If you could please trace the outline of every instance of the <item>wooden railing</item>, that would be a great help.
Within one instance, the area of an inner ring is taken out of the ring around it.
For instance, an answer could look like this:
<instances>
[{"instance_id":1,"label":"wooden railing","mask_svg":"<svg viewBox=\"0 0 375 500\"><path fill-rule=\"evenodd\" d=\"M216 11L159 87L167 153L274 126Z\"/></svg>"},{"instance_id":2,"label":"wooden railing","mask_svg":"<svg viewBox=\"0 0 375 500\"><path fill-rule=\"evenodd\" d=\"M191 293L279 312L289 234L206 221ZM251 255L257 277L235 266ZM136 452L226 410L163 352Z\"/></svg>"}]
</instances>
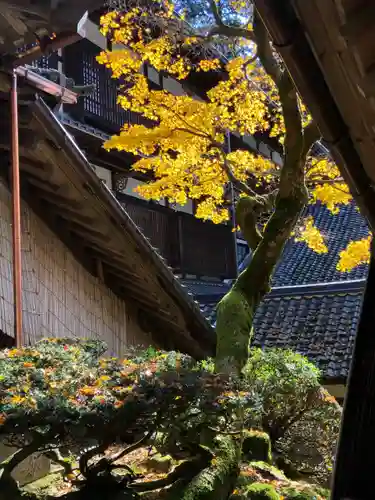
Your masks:
<instances>
[{"instance_id":1,"label":"wooden railing","mask_svg":"<svg viewBox=\"0 0 375 500\"><path fill-rule=\"evenodd\" d=\"M175 271L184 275L190 274L200 276L231 278L236 278L236 254L234 246L234 238L230 226L213 224L196 219L194 216L119 193L118 198L134 221ZM62 61L64 73L78 85L96 84L96 90L92 95L79 99L78 104L67 107L66 111L78 120L92 125L109 134L117 132L124 123L140 123L146 125L151 124L137 114L124 110L117 105L117 82L111 78L111 72L95 60L101 50L88 40L84 39L63 49ZM47 58L42 57L36 65L46 68L58 69L59 58L56 53Z\"/></svg>"},{"instance_id":2,"label":"wooden railing","mask_svg":"<svg viewBox=\"0 0 375 500\"><path fill-rule=\"evenodd\" d=\"M212 223L200 221L192 215L161 206L156 203L144 201L121 193L117 193L117 198L151 243L167 261L170 266L177 272L185 275L189 274L199 276L227 278L234 278L236 274L236 258L234 246L234 238L230 226L224 225L216 225Z\"/></svg>"},{"instance_id":3,"label":"wooden railing","mask_svg":"<svg viewBox=\"0 0 375 500\"><path fill-rule=\"evenodd\" d=\"M82 122L95 126L101 130L110 134L118 132L124 123L131 123L149 125L151 121L144 119L140 114L125 110L117 104L119 82L113 79L110 70L96 61L101 49L87 39L83 39L66 47L62 52L61 60L62 64L62 70L66 76L73 79L76 85L95 85L95 90L90 96L79 99L76 105L70 106L66 109L73 117ZM39 67L57 69L59 58L56 52L48 57L43 57L34 63Z\"/></svg>"}]
</instances>

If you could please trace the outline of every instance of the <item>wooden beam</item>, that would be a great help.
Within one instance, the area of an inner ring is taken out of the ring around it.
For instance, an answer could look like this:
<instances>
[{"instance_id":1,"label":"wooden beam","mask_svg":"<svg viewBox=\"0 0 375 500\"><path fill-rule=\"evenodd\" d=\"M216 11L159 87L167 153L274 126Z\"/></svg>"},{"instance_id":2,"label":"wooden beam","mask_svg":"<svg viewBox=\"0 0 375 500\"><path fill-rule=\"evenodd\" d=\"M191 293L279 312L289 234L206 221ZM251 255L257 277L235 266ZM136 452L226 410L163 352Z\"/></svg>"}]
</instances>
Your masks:
<instances>
[{"instance_id":1,"label":"wooden beam","mask_svg":"<svg viewBox=\"0 0 375 500\"><path fill-rule=\"evenodd\" d=\"M34 131L27 129L21 128L19 131L19 139L20 147L27 151L35 149L38 144L43 139ZM6 127L0 128L0 147L5 150L10 150L11 138L10 126Z\"/></svg>"},{"instance_id":2,"label":"wooden beam","mask_svg":"<svg viewBox=\"0 0 375 500\"><path fill-rule=\"evenodd\" d=\"M109 240L108 235L98 231L96 231L92 225L89 227L85 224L81 224L74 221L66 218L66 211L56 210L57 215L63 220L68 228L73 232L79 235L83 235L83 239L88 240L86 244L90 244L92 241L101 243L108 244Z\"/></svg>"},{"instance_id":3,"label":"wooden beam","mask_svg":"<svg viewBox=\"0 0 375 500\"><path fill-rule=\"evenodd\" d=\"M160 303L158 296L155 292L152 293L149 286L140 277L136 276L130 276L126 274L126 271L123 271L120 275L116 270L112 268L108 265L102 263L103 267L103 271L104 275L110 277L111 280L115 280L118 282L118 286L121 286L125 288L134 289L138 291L144 295L149 295L155 302Z\"/></svg>"},{"instance_id":4,"label":"wooden beam","mask_svg":"<svg viewBox=\"0 0 375 500\"><path fill-rule=\"evenodd\" d=\"M106 285L125 300L129 299L140 304L144 307L151 310L157 310L162 317L164 317L164 312L168 317L171 314L167 311L164 311L160 306L160 300L151 296L146 289L140 290L134 287L132 288L128 287L121 282L118 278L119 277L106 273L105 277L105 281Z\"/></svg>"},{"instance_id":5,"label":"wooden beam","mask_svg":"<svg viewBox=\"0 0 375 500\"><path fill-rule=\"evenodd\" d=\"M31 208L46 224L53 233L66 245L76 258L85 268L92 275L96 276L96 272L94 260L79 243L69 229L65 225L63 221L58 217L49 204L43 201L29 184L25 184L22 188L22 194L27 203Z\"/></svg>"},{"instance_id":6,"label":"wooden beam","mask_svg":"<svg viewBox=\"0 0 375 500\"><path fill-rule=\"evenodd\" d=\"M42 182L38 185L41 187L40 192L40 197L49 203L53 204L57 207L60 207L64 209L70 209L79 211L84 209L82 203L67 197L60 194L54 193L49 190L45 191L42 187Z\"/></svg>"},{"instance_id":7,"label":"wooden beam","mask_svg":"<svg viewBox=\"0 0 375 500\"><path fill-rule=\"evenodd\" d=\"M129 251L124 250L122 254L109 248L107 249L108 251L106 252L101 248L94 244L90 248L90 250L95 257L100 259L104 262L110 265L117 270L123 270L125 266L127 269L134 268L132 269L138 268L134 259L130 259ZM139 274L129 271L133 276L137 276Z\"/></svg>"},{"instance_id":8,"label":"wooden beam","mask_svg":"<svg viewBox=\"0 0 375 500\"><path fill-rule=\"evenodd\" d=\"M41 179L41 184L45 182L50 180L52 173L49 166L29 160L27 160L20 158L20 168L21 174L26 174L26 175L30 174Z\"/></svg>"},{"instance_id":9,"label":"wooden beam","mask_svg":"<svg viewBox=\"0 0 375 500\"><path fill-rule=\"evenodd\" d=\"M109 269L116 275L123 276L125 280L126 278L132 281L137 280L142 280L142 276L138 273L129 270L129 266L127 260L119 261L114 257L112 256L112 252L109 248L107 253L103 250L98 250L98 246L93 243L86 240L79 235L75 234L75 237L78 243L84 248L86 253L94 260L100 260L105 266L109 266Z\"/></svg>"},{"instance_id":10,"label":"wooden beam","mask_svg":"<svg viewBox=\"0 0 375 500\"><path fill-rule=\"evenodd\" d=\"M28 172L26 178L28 184L32 185L32 190L37 189L45 193L49 193L53 196L62 191L61 186L50 181L42 178L41 177L30 172ZM22 165L21 168L22 170Z\"/></svg>"},{"instance_id":11,"label":"wooden beam","mask_svg":"<svg viewBox=\"0 0 375 500\"><path fill-rule=\"evenodd\" d=\"M47 207L58 216L67 221L71 221L80 225L89 227L95 227L95 220L91 217L86 216L82 215L75 211L70 209L66 206L61 207L58 203L54 204L53 202L48 200L43 196L43 192L37 190L36 195L42 200L46 207Z\"/></svg>"}]
</instances>

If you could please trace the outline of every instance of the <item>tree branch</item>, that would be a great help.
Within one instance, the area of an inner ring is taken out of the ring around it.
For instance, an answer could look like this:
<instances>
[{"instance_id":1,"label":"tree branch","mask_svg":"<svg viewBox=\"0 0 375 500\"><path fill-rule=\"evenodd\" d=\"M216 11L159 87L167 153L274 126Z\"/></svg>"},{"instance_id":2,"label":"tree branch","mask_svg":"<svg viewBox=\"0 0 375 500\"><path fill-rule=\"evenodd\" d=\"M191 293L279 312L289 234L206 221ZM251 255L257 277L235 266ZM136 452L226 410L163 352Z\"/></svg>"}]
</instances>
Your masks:
<instances>
[{"instance_id":1,"label":"tree branch","mask_svg":"<svg viewBox=\"0 0 375 500\"><path fill-rule=\"evenodd\" d=\"M108 446L108 444L107 443L103 443L98 446L90 449L84 453L79 457L79 469L82 475L83 475L86 479L89 471L88 462L95 456L104 454L105 451Z\"/></svg>"},{"instance_id":2,"label":"tree branch","mask_svg":"<svg viewBox=\"0 0 375 500\"><path fill-rule=\"evenodd\" d=\"M286 131L284 145L284 163L280 171L279 192L273 196L275 203L275 208L263 232L263 236L255 250L249 265L241 274L233 287L241 291L252 300L250 302L254 305L254 291L257 290L257 300L259 301L269 289L269 281L275 266L281 255L283 248L295 225L300 213L308 198L304 175L305 160L302 156L304 143L303 139L302 120L297 94L292 81L287 71L281 69L273 53L269 37L265 27L259 16L256 12L254 26L254 33L258 49L259 58L265 70L274 81L279 93Z\"/></svg>"},{"instance_id":3,"label":"tree branch","mask_svg":"<svg viewBox=\"0 0 375 500\"><path fill-rule=\"evenodd\" d=\"M304 143L303 140L302 119L298 101L297 94L292 81L287 71L281 69L272 51L271 42L267 31L257 11L254 18L254 32L258 49L258 54L261 62L265 70L273 80L278 89L284 120L285 127L286 131L284 145L284 149L285 161L280 173L280 196L288 196L295 186L300 186L304 184L304 174L305 158L302 159L303 147Z\"/></svg>"},{"instance_id":4,"label":"tree branch","mask_svg":"<svg viewBox=\"0 0 375 500\"><path fill-rule=\"evenodd\" d=\"M236 219L241 229L241 231L250 249L254 251L258 247L262 240L262 236L257 226L257 209L259 206L258 202L252 197L246 197L239 200L236 206Z\"/></svg>"},{"instance_id":5,"label":"tree branch","mask_svg":"<svg viewBox=\"0 0 375 500\"><path fill-rule=\"evenodd\" d=\"M277 86L280 79L282 73L279 65L276 60L272 51L271 43L266 29L260 17L255 10L253 29L255 43L257 44L257 52L264 68L266 72L273 80Z\"/></svg>"},{"instance_id":6,"label":"tree branch","mask_svg":"<svg viewBox=\"0 0 375 500\"><path fill-rule=\"evenodd\" d=\"M210 0L210 6L217 26L224 26L218 7L218 6L215 0Z\"/></svg>"},{"instance_id":7,"label":"tree branch","mask_svg":"<svg viewBox=\"0 0 375 500\"><path fill-rule=\"evenodd\" d=\"M229 26L224 23L222 19L219 11L218 6L215 0L210 0L210 5L213 16L215 20L216 26L211 29L206 36L211 37L217 35L221 35L225 36L229 38L236 38L234 37L244 38L249 40L254 41L253 32L245 28Z\"/></svg>"},{"instance_id":8,"label":"tree branch","mask_svg":"<svg viewBox=\"0 0 375 500\"><path fill-rule=\"evenodd\" d=\"M208 454L192 460L184 462L176 467L175 469L164 478L158 480L139 483L134 483L128 486L138 492L142 492L151 491L169 486L179 480L183 479L189 481L206 467L207 467L213 455L206 453Z\"/></svg>"},{"instance_id":9,"label":"tree branch","mask_svg":"<svg viewBox=\"0 0 375 500\"><path fill-rule=\"evenodd\" d=\"M315 122L311 121L303 130L303 141L304 143L302 153L302 159L306 159L313 145L320 139L321 135L319 130Z\"/></svg>"},{"instance_id":10,"label":"tree branch","mask_svg":"<svg viewBox=\"0 0 375 500\"><path fill-rule=\"evenodd\" d=\"M230 162L226 159L225 153L221 151L223 161L222 163L223 169L225 172L229 180L233 185L235 187L239 190L238 191L242 192L250 196L255 197L257 196L255 192L245 183L241 181L235 176L233 171L230 166Z\"/></svg>"},{"instance_id":11,"label":"tree branch","mask_svg":"<svg viewBox=\"0 0 375 500\"><path fill-rule=\"evenodd\" d=\"M70 460L63 457L59 449L58 448L49 451L45 454L47 458L49 458L55 462L63 467L65 476L66 476L73 473L74 469Z\"/></svg>"},{"instance_id":12,"label":"tree branch","mask_svg":"<svg viewBox=\"0 0 375 500\"><path fill-rule=\"evenodd\" d=\"M140 439L137 442L130 445L123 450L115 456L110 458L110 463L112 464L127 454L128 454L134 451L144 444L154 433L156 431L152 430L146 434Z\"/></svg>"}]
</instances>

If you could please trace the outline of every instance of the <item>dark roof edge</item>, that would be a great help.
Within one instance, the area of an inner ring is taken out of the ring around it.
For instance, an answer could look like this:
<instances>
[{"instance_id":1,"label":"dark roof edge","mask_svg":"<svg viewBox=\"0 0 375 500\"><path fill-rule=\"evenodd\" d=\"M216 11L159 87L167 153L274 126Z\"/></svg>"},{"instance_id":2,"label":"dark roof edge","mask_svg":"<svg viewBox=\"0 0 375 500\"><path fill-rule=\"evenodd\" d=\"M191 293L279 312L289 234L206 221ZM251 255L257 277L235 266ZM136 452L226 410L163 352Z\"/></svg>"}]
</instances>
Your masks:
<instances>
[{"instance_id":1,"label":"dark roof edge","mask_svg":"<svg viewBox=\"0 0 375 500\"><path fill-rule=\"evenodd\" d=\"M363 293L366 282L365 278L364 279L353 280L311 284L280 287L274 287L268 295L267 297L301 296L311 295L313 296L337 294Z\"/></svg>"},{"instance_id":2,"label":"dark roof edge","mask_svg":"<svg viewBox=\"0 0 375 500\"><path fill-rule=\"evenodd\" d=\"M282 57L291 76L311 113L315 119L325 142L329 148L332 155L339 166L343 176L351 188L352 193L363 214L367 216L371 230L375 231L375 199L371 185L371 180L366 172L349 132L348 128L340 112L330 91L300 21L290 0L281 1L277 0L254 0L254 4L270 34L272 40Z\"/></svg>"},{"instance_id":3,"label":"dark roof edge","mask_svg":"<svg viewBox=\"0 0 375 500\"><path fill-rule=\"evenodd\" d=\"M366 279L356 279L358 280L336 281L338 282L319 283L299 285L276 287L272 288L269 294L267 294L266 299L286 297L321 296L340 294L362 294L364 291L366 283ZM210 294L195 294L196 298L202 303L209 303L216 302L222 298L226 293L218 293L214 294Z\"/></svg>"},{"instance_id":4,"label":"dark roof edge","mask_svg":"<svg viewBox=\"0 0 375 500\"><path fill-rule=\"evenodd\" d=\"M346 385L347 381L347 377L345 376L336 376L330 377L326 375L324 376L322 376L320 381L321 385Z\"/></svg>"},{"instance_id":5,"label":"dark roof edge","mask_svg":"<svg viewBox=\"0 0 375 500\"><path fill-rule=\"evenodd\" d=\"M48 123L51 127L49 132L59 145L74 162L78 164L88 181L88 188L93 187L96 195L102 202L108 206L110 212L120 225L126 228L140 249L151 261L155 269L159 274L161 285L173 298L182 310L187 321L187 325L190 330L197 330L194 335L194 331L190 332L192 336L201 341L202 348L211 356L214 352L216 339L213 328L201 313L198 305L194 300L191 294L185 291L178 280L159 254L155 250L105 184L99 178L91 165L62 125L41 97L37 97L35 104L35 115L40 121Z\"/></svg>"}]
</instances>

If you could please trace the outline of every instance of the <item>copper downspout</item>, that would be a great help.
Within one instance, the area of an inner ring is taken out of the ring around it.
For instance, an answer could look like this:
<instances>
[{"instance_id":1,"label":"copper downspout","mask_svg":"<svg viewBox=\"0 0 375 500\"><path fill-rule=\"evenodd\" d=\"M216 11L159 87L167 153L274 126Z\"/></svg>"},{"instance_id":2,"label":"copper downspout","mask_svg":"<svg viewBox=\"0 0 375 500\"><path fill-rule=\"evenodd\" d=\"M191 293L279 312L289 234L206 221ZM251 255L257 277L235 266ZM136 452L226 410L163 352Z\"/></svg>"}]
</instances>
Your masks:
<instances>
[{"instance_id":1,"label":"copper downspout","mask_svg":"<svg viewBox=\"0 0 375 500\"><path fill-rule=\"evenodd\" d=\"M12 186L13 218L12 222L13 242L13 291L14 313L14 334L17 348L22 345L22 274L21 251L21 219L20 196L20 180L19 157L19 142L18 117L17 72L13 70L12 75L11 98L11 162L11 178Z\"/></svg>"}]
</instances>

